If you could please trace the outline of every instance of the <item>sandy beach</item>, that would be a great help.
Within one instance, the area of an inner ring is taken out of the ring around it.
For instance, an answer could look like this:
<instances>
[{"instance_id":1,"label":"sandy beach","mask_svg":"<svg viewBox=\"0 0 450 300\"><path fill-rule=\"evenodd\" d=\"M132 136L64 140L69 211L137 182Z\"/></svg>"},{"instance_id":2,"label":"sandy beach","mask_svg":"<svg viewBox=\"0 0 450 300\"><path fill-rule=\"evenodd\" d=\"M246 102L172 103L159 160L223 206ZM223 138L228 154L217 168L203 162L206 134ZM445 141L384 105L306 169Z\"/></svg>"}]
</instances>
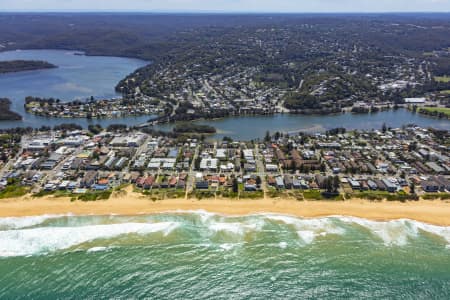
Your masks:
<instances>
[{"instance_id":1,"label":"sandy beach","mask_svg":"<svg viewBox=\"0 0 450 300\"><path fill-rule=\"evenodd\" d=\"M229 215L245 215L259 213L277 213L309 218L330 216L337 215L357 217L380 221L400 219L405 218L442 226L450 226L450 201L422 201L404 203L398 202L373 202L357 199L336 202L330 201L302 201L279 199L241 200L216 200L212 199L204 200L189 200L181 199L154 201L140 194L130 191L120 195L114 195L107 201L86 202L78 201L72 202L67 198L56 198L50 197L34 198L27 196L21 198L0 200L0 217L15 217L51 214L98 215L116 214L121 215L149 214L173 211L185 211L200 210Z\"/></svg>"}]
</instances>

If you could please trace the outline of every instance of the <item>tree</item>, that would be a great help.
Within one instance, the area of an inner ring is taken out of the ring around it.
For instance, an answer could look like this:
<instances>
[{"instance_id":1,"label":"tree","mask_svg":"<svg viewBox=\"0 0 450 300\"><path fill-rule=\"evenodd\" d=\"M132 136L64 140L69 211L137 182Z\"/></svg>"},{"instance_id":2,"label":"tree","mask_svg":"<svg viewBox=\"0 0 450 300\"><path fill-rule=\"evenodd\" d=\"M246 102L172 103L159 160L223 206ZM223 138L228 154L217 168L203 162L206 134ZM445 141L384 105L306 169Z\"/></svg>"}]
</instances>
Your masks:
<instances>
[{"instance_id":1,"label":"tree","mask_svg":"<svg viewBox=\"0 0 450 300\"><path fill-rule=\"evenodd\" d=\"M410 187L410 193L412 194L416 194L415 187L415 183L413 182L411 182Z\"/></svg>"},{"instance_id":2,"label":"tree","mask_svg":"<svg viewBox=\"0 0 450 300\"><path fill-rule=\"evenodd\" d=\"M300 173L305 173L305 169L304 164L301 164L299 168Z\"/></svg>"},{"instance_id":3,"label":"tree","mask_svg":"<svg viewBox=\"0 0 450 300\"><path fill-rule=\"evenodd\" d=\"M103 129L101 125L97 124L98 125L89 125L88 128L89 131L94 134L99 134Z\"/></svg>"},{"instance_id":4,"label":"tree","mask_svg":"<svg viewBox=\"0 0 450 300\"><path fill-rule=\"evenodd\" d=\"M411 143L408 145L408 151L416 151L417 149L417 142L415 141Z\"/></svg>"},{"instance_id":5,"label":"tree","mask_svg":"<svg viewBox=\"0 0 450 300\"><path fill-rule=\"evenodd\" d=\"M326 171L326 167L325 163L322 162L320 166L320 170L321 172L325 172Z\"/></svg>"},{"instance_id":6,"label":"tree","mask_svg":"<svg viewBox=\"0 0 450 300\"><path fill-rule=\"evenodd\" d=\"M236 178L233 179L232 188L233 192L236 193L238 192L238 182Z\"/></svg>"},{"instance_id":7,"label":"tree","mask_svg":"<svg viewBox=\"0 0 450 300\"><path fill-rule=\"evenodd\" d=\"M268 131L266 131L266 134L264 140L266 142L270 142L271 140L270 132Z\"/></svg>"},{"instance_id":8,"label":"tree","mask_svg":"<svg viewBox=\"0 0 450 300\"><path fill-rule=\"evenodd\" d=\"M280 132L277 131L275 134L275 140L278 140L279 139L281 135Z\"/></svg>"},{"instance_id":9,"label":"tree","mask_svg":"<svg viewBox=\"0 0 450 300\"><path fill-rule=\"evenodd\" d=\"M225 142L232 143L233 141L234 140L230 137L226 136L224 136L222 140Z\"/></svg>"},{"instance_id":10,"label":"tree","mask_svg":"<svg viewBox=\"0 0 450 300\"><path fill-rule=\"evenodd\" d=\"M290 152L294 149L293 144L292 143L288 143L287 147L287 151Z\"/></svg>"},{"instance_id":11,"label":"tree","mask_svg":"<svg viewBox=\"0 0 450 300\"><path fill-rule=\"evenodd\" d=\"M194 166L195 170L199 170L200 169L201 157L197 156L199 157L196 157L194 164Z\"/></svg>"},{"instance_id":12,"label":"tree","mask_svg":"<svg viewBox=\"0 0 450 300\"><path fill-rule=\"evenodd\" d=\"M336 192L338 191L340 184L340 180L338 176L334 176L333 181L333 191Z\"/></svg>"},{"instance_id":13,"label":"tree","mask_svg":"<svg viewBox=\"0 0 450 300\"><path fill-rule=\"evenodd\" d=\"M100 157L99 153L96 151L94 151L93 154L93 158L94 160L98 160Z\"/></svg>"},{"instance_id":14,"label":"tree","mask_svg":"<svg viewBox=\"0 0 450 300\"><path fill-rule=\"evenodd\" d=\"M304 165L304 170L303 170L305 174L308 174L309 173L311 169L309 165Z\"/></svg>"},{"instance_id":15,"label":"tree","mask_svg":"<svg viewBox=\"0 0 450 300\"><path fill-rule=\"evenodd\" d=\"M296 166L297 166L295 162L296 161L291 161L290 164L290 170L292 170L295 174L296 170Z\"/></svg>"},{"instance_id":16,"label":"tree","mask_svg":"<svg viewBox=\"0 0 450 300\"><path fill-rule=\"evenodd\" d=\"M325 183L326 187L326 191L330 193L333 192L333 178L330 176L326 178Z\"/></svg>"}]
</instances>

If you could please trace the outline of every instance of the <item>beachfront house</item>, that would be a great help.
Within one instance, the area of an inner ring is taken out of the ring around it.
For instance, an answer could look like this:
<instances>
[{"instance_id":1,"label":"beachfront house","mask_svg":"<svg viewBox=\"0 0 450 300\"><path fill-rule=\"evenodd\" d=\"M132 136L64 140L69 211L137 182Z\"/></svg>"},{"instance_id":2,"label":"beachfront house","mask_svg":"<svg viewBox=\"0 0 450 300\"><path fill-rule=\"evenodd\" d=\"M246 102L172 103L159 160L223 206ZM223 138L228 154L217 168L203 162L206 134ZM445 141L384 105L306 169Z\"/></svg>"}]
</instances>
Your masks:
<instances>
[{"instance_id":1,"label":"beachfront house","mask_svg":"<svg viewBox=\"0 0 450 300\"><path fill-rule=\"evenodd\" d=\"M426 181L422 181L421 185L423 190L426 192L432 193L433 192L438 192L439 190L439 184L437 183L433 180L424 180Z\"/></svg>"}]
</instances>

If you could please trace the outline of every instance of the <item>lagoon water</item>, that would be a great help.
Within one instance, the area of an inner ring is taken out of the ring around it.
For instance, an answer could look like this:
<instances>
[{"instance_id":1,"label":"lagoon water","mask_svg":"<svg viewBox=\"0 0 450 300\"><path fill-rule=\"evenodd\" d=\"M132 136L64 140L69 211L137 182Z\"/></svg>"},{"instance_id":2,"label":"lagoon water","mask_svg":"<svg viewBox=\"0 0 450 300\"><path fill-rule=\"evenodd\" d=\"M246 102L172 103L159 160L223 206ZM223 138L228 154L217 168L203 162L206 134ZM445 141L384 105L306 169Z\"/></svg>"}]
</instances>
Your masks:
<instances>
[{"instance_id":1,"label":"lagoon water","mask_svg":"<svg viewBox=\"0 0 450 300\"><path fill-rule=\"evenodd\" d=\"M0 74L0 97L9 97L12 101L12 109L23 116L23 121L0 121L0 128L23 127L39 127L43 125L52 126L63 123L77 123L85 127L89 124L101 124L106 126L112 123L117 123L118 120L95 120L89 121L85 119L60 119L40 117L25 113L23 106L25 97L29 96L50 97L59 98L65 101L80 99L86 99L92 96L96 98L111 98L119 96L114 89L118 82L132 72L149 63L141 60L128 58L95 56L75 55L80 53L75 51L53 50L20 50L16 51L0 52L0 61L9 60L44 60L58 66L58 68L14 73ZM123 123L141 124L149 120L148 116L121 119Z\"/></svg>"},{"instance_id":2,"label":"lagoon water","mask_svg":"<svg viewBox=\"0 0 450 300\"><path fill-rule=\"evenodd\" d=\"M216 120L198 121L195 123L210 125L218 129L218 133L212 137L219 140L225 136L231 137L236 140L250 140L264 137L267 130L273 133L277 131L287 133L295 133L301 131L312 133L323 132L327 130L339 127L343 127L350 130L356 129L363 130L381 129L384 122L388 127L397 128L409 124L414 124L425 128L429 127L450 130L450 120L442 119L429 118L419 114L414 114L405 109L399 109L370 114L351 114L351 113L336 115L319 116L315 115L311 116L286 114L280 114L272 116L252 116L234 117ZM170 130L175 125L171 124L156 126L161 130Z\"/></svg>"},{"instance_id":3,"label":"lagoon water","mask_svg":"<svg viewBox=\"0 0 450 300\"><path fill-rule=\"evenodd\" d=\"M86 127L90 124L100 124L104 127L119 123L130 125L141 125L153 116L130 117L119 119L105 119L99 120L47 118L26 114L23 109L24 97L29 96L54 97L64 100L85 99L91 96L98 98L109 98L118 96L114 90L115 85L128 74L147 64L145 61L127 58L76 55L77 51L51 50L24 50L16 51L0 52L0 60L12 60L16 59L33 60L44 60L59 66L55 69L51 69L4 74L0 74L0 97L8 97L13 101L12 109L23 115L24 121L0 121L0 128L23 127L39 127L43 125L52 126L64 123L76 123ZM349 129L380 129L383 123L393 127L399 127L405 124L412 123L425 127L431 127L443 129L450 129L450 121L430 118L403 110L382 112L369 115L356 115L350 114L326 116L310 116L281 114L273 116L251 116L235 117L218 120L200 121L198 123L213 125L219 132L212 138L221 138L226 135L238 140L246 140L264 137L266 131L295 132L300 130L312 132L317 132L338 127L345 127ZM169 130L174 126L170 124L155 127L158 129Z\"/></svg>"},{"instance_id":4,"label":"lagoon water","mask_svg":"<svg viewBox=\"0 0 450 300\"><path fill-rule=\"evenodd\" d=\"M236 217L227 217L200 211L134 216L52 216L0 219L0 299L229 299L450 299L450 227L441 227L408 220L380 222L348 217L336 217L305 219L282 215L264 214Z\"/></svg>"}]
</instances>

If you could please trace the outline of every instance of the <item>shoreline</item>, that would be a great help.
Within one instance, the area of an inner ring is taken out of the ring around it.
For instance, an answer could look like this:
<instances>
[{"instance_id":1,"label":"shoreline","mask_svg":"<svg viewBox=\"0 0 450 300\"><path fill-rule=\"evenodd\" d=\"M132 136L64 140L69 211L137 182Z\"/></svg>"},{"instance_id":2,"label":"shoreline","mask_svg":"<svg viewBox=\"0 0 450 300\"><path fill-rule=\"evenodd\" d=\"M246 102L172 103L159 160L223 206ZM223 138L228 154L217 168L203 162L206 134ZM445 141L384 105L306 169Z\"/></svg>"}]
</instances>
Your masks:
<instances>
[{"instance_id":1,"label":"shoreline","mask_svg":"<svg viewBox=\"0 0 450 300\"><path fill-rule=\"evenodd\" d=\"M135 215L180 212L205 211L230 216L241 216L266 213L281 214L304 218L316 218L336 216L344 216L362 218L377 221L387 221L403 219L408 219L439 226L450 226L450 201L434 200L423 200L405 203L388 201L376 202L359 199L354 199L343 201L300 201L284 199L235 200L225 199L212 199L204 200L188 199L170 199L153 201L146 196L134 192L123 195L117 195L113 194L109 200L90 202L75 201L71 202L69 198L55 198L51 197L33 198L29 195L20 198L0 200L0 218L13 217L24 217L44 215L72 215L76 216L89 215Z\"/></svg>"}]
</instances>

